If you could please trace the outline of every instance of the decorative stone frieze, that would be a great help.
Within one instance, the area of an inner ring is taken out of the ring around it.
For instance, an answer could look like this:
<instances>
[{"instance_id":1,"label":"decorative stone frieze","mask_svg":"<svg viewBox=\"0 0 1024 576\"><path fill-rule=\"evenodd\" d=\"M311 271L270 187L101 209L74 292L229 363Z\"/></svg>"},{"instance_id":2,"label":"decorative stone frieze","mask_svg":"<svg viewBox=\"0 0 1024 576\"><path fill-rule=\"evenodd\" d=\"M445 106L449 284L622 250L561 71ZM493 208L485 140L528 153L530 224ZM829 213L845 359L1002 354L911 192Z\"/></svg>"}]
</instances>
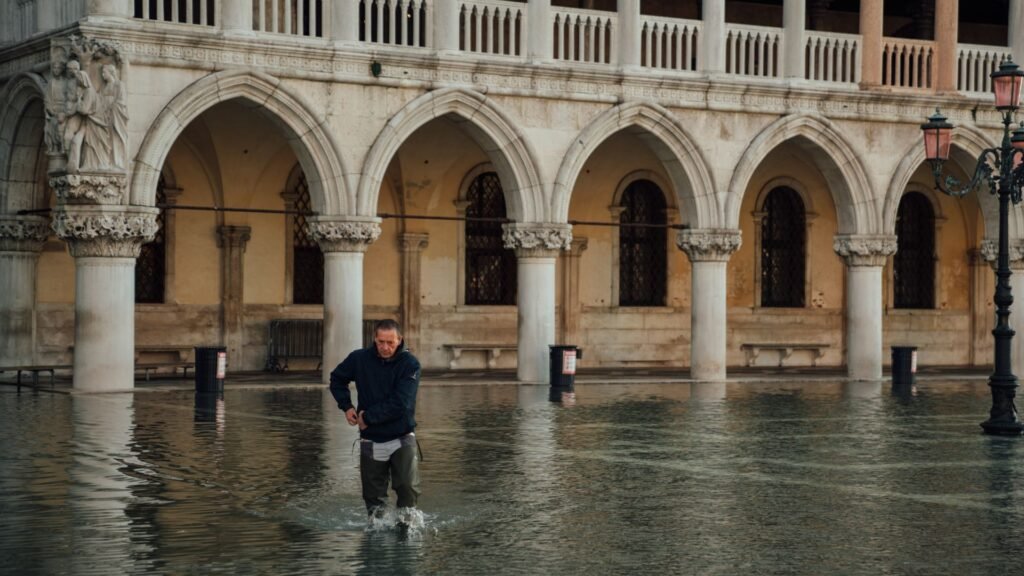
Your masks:
<instances>
[{"instance_id":1,"label":"decorative stone frieze","mask_svg":"<svg viewBox=\"0 0 1024 576\"><path fill-rule=\"evenodd\" d=\"M568 224L536 223L522 223L516 222L503 225L503 240L505 248L514 249L518 258L528 258L557 257L559 252L567 251L571 248L572 234L572 227Z\"/></svg>"},{"instance_id":2,"label":"decorative stone frieze","mask_svg":"<svg viewBox=\"0 0 1024 576\"><path fill-rule=\"evenodd\" d=\"M893 235L846 235L834 237L834 251L845 259L848 266L884 266L887 258L896 252L897 246L897 237Z\"/></svg>"},{"instance_id":3,"label":"decorative stone frieze","mask_svg":"<svg viewBox=\"0 0 1024 576\"><path fill-rule=\"evenodd\" d=\"M127 138L128 112L125 88L121 78L126 65L117 46L112 42L73 35L67 38L54 40L51 49L51 66L45 98L45 118L44 141L50 160L50 174L90 172L112 172L123 173L127 168Z\"/></svg>"},{"instance_id":4,"label":"decorative stone frieze","mask_svg":"<svg viewBox=\"0 0 1024 576\"><path fill-rule=\"evenodd\" d=\"M1024 242L1020 241L1011 241L1008 246L1009 265L1012 270L1024 270ZM998 241L990 239L986 239L981 242L980 251L983 258L995 269L998 265Z\"/></svg>"},{"instance_id":5,"label":"decorative stone frieze","mask_svg":"<svg viewBox=\"0 0 1024 576\"><path fill-rule=\"evenodd\" d=\"M74 174L66 173L57 173L50 177L49 183L60 201L66 204L98 204L113 205L120 204L125 197L127 188L127 176L123 173L86 173L82 172Z\"/></svg>"},{"instance_id":6,"label":"decorative stone frieze","mask_svg":"<svg viewBox=\"0 0 1024 576\"><path fill-rule=\"evenodd\" d=\"M124 257L137 258L142 244L152 241L158 229L157 217L160 209L150 207L132 206L121 207L85 205L86 206L65 206L54 213L52 227L58 237L69 243L71 255L75 257Z\"/></svg>"},{"instance_id":7,"label":"decorative stone frieze","mask_svg":"<svg viewBox=\"0 0 1024 576\"><path fill-rule=\"evenodd\" d=\"M41 252L44 244L50 233L49 222L44 218L33 216L22 216L0 215L0 252Z\"/></svg>"},{"instance_id":8,"label":"decorative stone frieze","mask_svg":"<svg viewBox=\"0 0 1024 576\"><path fill-rule=\"evenodd\" d=\"M329 219L325 217L317 217L307 222L307 231L311 238L319 244L323 252L364 252L381 235L380 220L376 218L363 220L345 219Z\"/></svg>"},{"instance_id":9,"label":"decorative stone frieze","mask_svg":"<svg viewBox=\"0 0 1024 576\"><path fill-rule=\"evenodd\" d=\"M692 262L728 261L732 254L741 247L742 239L741 231L730 229L696 229L694 230L682 230L677 233L676 243L678 247L686 253Z\"/></svg>"}]
</instances>

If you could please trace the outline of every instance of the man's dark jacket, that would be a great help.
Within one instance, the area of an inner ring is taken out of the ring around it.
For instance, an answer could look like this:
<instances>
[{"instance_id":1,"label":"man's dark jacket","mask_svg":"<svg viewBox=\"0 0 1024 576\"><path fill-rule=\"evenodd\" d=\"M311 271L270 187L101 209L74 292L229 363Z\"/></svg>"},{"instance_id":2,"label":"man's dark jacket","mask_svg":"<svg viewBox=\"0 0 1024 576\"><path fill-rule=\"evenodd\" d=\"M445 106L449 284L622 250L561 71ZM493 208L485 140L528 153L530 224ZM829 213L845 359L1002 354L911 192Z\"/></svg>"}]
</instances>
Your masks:
<instances>
[{"instance_id":1,"label":"man's dark jacket","mask_svg":"<svg viewBox=\"0 0 1024 576\"><path fill-rule=\"evenodd\" d=\"M391 358L385 359L379 356L375 346L354 351L331 372L330 379L330 390L342 411L346 411L353 406L348 383L355 381L358 400L357 412L364 412L363 418L368 427L360 432L360 437L376 442L386 442L413 432L416 426L415 411L420 374L420 363L402 342Z\"/></svg>"}]
</instances>

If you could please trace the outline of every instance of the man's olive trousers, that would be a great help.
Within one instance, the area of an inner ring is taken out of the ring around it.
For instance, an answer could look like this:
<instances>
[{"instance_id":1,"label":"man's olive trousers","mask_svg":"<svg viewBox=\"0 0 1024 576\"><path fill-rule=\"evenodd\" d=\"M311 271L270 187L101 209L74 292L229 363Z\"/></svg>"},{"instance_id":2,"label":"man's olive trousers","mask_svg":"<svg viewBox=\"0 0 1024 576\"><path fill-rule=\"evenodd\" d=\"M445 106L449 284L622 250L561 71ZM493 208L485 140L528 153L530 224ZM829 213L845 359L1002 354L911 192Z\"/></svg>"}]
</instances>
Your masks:
<instances>
[{"instance_id":1,"label":"man's olive trousers","mask_svg":"<svg viewBox=\"0 0 1024 576\"><path fill-rule=\"evenodd\" d=\"M392 453L388 461L374 461L372 443L368 442L361 442L360 459L360 472L362 484L362 493L368 512L372 514L374 510L386 505L389 482L397 495L397 508L415 507L420 493L420 480L418 470L418 461L417 446L413 438L412 443L403 442L402 447Z\"/></svg>"}]
</instances>

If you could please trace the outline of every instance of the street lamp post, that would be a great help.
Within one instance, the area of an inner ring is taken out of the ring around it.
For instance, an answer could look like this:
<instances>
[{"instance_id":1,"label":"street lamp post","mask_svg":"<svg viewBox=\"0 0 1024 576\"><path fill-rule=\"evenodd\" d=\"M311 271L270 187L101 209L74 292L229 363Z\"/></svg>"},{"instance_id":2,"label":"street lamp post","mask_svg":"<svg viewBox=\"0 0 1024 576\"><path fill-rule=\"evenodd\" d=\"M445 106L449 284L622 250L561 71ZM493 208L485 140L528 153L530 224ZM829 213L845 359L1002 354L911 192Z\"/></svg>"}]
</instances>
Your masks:
<instances>
[{"instance_id":1,"label":"street lamp post","mask_svg":"<svg viewBox=\"0 0 1024 576\"><path fill-rule=\"evenodd\" d=\"M1011 345L1014 332L1009 326L1008 320L1013 299L1010 286L1008 227L1009 204L1021 202L1024 176L1024 123L1011 133L1010 127L1020 103L1021 90L1024 73L1017 65L1007 59L992 76L996 107L1003 114L1003 138L1000 147L986 149L979 155L972 179L965 185L950 175L943 177L942 168L949 155L953 125L937 111L922 127L927 159L931 164L937 188L947 195L960 198L986 181L990 192L999 197L998 252L994 301L997 307L997 323L993 331L994 341L994 370L989 380L992 397L992 406L988 420L980 424L986 433L1001 435L1021 435L1024 425L1018 418L1014 400L1018 383L1011 366Z\"/></svg>"}]
</instances>

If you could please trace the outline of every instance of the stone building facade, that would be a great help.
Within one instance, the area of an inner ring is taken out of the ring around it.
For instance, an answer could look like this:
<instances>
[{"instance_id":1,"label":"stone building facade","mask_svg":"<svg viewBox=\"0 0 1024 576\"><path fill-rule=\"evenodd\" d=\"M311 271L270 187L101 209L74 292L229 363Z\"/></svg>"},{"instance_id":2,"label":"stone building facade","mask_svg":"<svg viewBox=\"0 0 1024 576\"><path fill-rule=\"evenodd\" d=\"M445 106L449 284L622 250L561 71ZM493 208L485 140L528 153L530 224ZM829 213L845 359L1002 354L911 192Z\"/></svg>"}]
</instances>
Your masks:
<instances>
[{"instance_id":1,"label":"stone building facade","mask_svg":"<svg viewBox=\"0 0 1024 576\"><path fill-rule=\"evenodd\" d=\"M997 232L997 200L984 190L956 200L936 191L918 127L937 107L957 125L951 170L965 180L982 150L998 144L1000 117L993 107L988 74L1007 58L1024 62L1024 6L1016 0L990 2L968 18L957 1L697 0L685 2L509 0L23 0L0 7L0 363L73 363L76 389L129 389L135 362L187 356L192 346L226 345L232 369L260 370L267 362L268 324L278 319L322 319L324 374L350 350L363 345L365 320L396 317L426 368L515 368L521 381L546 381L549 343L573 343L585 349L585 367L679 367L698 379L717 380L741 365L844 366L853 379L879 379L890 344L918 345L920 364L987 365L991 357L993 275L985 255ZM1022 212L1014 207L1009 227L1017 264L1023 251Z\"/></svg>"}]
</instances>

